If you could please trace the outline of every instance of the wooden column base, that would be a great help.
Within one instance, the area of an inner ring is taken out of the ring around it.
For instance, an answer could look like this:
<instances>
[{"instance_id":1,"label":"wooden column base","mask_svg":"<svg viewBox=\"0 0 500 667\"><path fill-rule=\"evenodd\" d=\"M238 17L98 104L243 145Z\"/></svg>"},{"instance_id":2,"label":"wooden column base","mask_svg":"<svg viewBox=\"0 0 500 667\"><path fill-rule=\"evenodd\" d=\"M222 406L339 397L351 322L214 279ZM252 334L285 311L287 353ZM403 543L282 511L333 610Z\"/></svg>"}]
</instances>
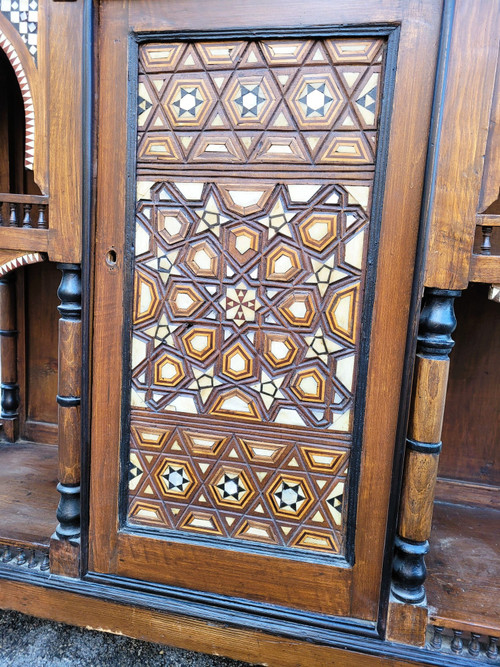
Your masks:
<instances>
[{"instance_id":1,"label":"wooden column base","mask_svg":"<svg viewBox=\"0 0 500 667\"><path fill-rule=\"evenodd\" d=\"M420 604L407 604L399 601L391 595L388 612L387 622L386 639L393 642L402 643L418 646L424 646L426 638L426 630L428 622L428 614L427 605L425 600Z\"/></svg>"},{"instance_id":2,"label":"wooden column base","mask_svg":"<svg viewBox=\"0 0 500 667\"><path fill-rule=\"evenodd\" d=\"M49 554L50 564L50 572L57 575L75 578L80 576L79 568L80 558L80 546L72 544L66 540L61 540L53 536L50 542L50 550Z\"/></svg>"}]
</instances>

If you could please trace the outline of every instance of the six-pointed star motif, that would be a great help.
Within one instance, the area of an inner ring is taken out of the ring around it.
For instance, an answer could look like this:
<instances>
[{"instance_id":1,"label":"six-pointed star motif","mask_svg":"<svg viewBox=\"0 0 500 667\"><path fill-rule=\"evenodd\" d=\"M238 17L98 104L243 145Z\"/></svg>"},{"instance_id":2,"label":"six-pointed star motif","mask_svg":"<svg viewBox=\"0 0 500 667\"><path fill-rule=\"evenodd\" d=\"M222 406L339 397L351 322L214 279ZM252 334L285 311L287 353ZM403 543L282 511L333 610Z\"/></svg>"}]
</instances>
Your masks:
<instances>
[{"instance_id":1,"label":"six-pointed star motif","mask_svg":"<svg viewBox=\"0 0 500 667\"><path fill-rule=\"evenodd\" d=\"M179 119L185 117L196 118L198 111L198 107L206 100L201 96L199 88L196 86L181 86L172 105L175 109L175 113Z\"/></svg>"},{"instance_id":2,"label":"six-pointed star motif","mask_svg":"<svg viewBox=\"0 0 500 667\"><path fill-rule=\"evenodd\" d=\"M325 82L319 82L309 83L309 81L306 85L302 95L298 100L307 118L324 117L333 102L333 98L330 90Z\"/></svg>"}]
</instances>

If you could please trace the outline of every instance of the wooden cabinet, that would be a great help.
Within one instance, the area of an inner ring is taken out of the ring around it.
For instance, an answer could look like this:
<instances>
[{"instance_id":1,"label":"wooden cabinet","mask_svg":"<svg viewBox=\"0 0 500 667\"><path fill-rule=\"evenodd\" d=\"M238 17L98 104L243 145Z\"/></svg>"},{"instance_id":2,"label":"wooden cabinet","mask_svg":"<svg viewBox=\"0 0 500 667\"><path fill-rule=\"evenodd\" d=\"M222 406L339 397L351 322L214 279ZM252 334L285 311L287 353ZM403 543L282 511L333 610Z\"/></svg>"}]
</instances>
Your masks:
<instances>
[{"instance_id":1,"label":"wooden cabinet","mask_svg":"<svg viewBox=\"0 0 500 667\"><path fill-rule=\"evenodd\" d=\"M2 403L6 444L0 444L7 469L0 515L10 517L15 503L25 507L23 523L36 523L35 535L0 517L0 604L36 614L270 664L449 664L442 646L459 655L495 661L497 626L478 612L469 624L440 608L439 558L431 532L434 499L456 502L457 480L477 483L465 451L439 459L445 405L444 448L467 430L447 414L463 410L463 391L454 384L467 357L475 373L485 366L459 338L446 404L449 358L456 323L452 301L475 279L497 281L495 186L498 2L414 0L281 2L198 1L52 2L40 0L36 64L7 10L0 16L0 27L27 63L23 71L35 94L34 149L29 148L31 123L25 124L25 172L12 143L9 159L25 180L6 181L3 205L20 218L15 224L0 223L0 277L6 262L41 262L0 279ZM43 520L33 521L28 490L19 492L28 461L42 470L38 497L49 498ZM456 521L453 509L436 509L437 549ZM450 645L444 625L453 632L474 631L469 648ZM50 215L37 225L29 216L32 206ZM494 362L498 357L485 332L479 338ZM463 331L480 329L468 309ZM0 132L17 138L24 132L17 126ZM493 435L477 455L494 451ZM494 382L487 414L494 420ZM0 43L12 65L17 62L5 42ZM486 230L485 240L474 241L476 227ZM56 309L57 275L52 261L62 272ZM473 592L463 602L476 614ZM446 571L453 578L455 551ZM485 385L476 374L474 393ZM57 30L62 48L50 41ZM14 344L24 351L18 364ZM56 514L55 475L60 498ZM76 77L75 95L66 94Z\"/></svg>"}]
</instances>

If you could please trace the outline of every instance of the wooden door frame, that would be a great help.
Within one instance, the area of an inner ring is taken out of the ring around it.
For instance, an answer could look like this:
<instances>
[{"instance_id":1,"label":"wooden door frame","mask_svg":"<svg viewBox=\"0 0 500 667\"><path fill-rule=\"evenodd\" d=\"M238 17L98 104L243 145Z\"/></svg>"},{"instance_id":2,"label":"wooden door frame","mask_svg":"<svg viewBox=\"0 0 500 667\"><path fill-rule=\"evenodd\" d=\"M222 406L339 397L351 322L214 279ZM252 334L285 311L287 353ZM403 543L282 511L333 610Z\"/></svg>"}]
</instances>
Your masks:
<instances>
[{"instance_id":1,"label":"wooden door frame","mask_svg":"<svg viewBox=\"0 0 500 667\"><path fill-rule=\"evenodd\" d=\"M357 21L364 27L380 22L400 32L405 46L399 53L384 200L390 202L383 207L378 268L378 287L374 305L367 392L355 549L357 558L352 570L352 584L346 581L345 598L350 604L331 608L332 615L364 618L372 628L377 618L387 515L403 367L425 160L425 153L430 116L441 8L428 0L420 14L415 8L419 3L409 2L401 9L398 2L373 2L337 9L336 22L353 25L358 34L363 34L363 28L356 28ZM122 322L122 313L109 301L112 290L123 295L123 257L120 253L124 240L114 221L127 216L125 172L115 164L127 165L126 147L119 142L121 128L127 125L127 105L107 110L101 99L98 115L100 167L97 178L97 193L110 173L116 175L116 205L112 210L101 197L96 203L96 217L100 222L96 229L95 263L99 271L107 273L106 285L95 281L96 309L110 314L105 323L94 321L94 359L105 358L116 361L115 368L121 369L122 359L102 336L104 329ZM91 511L90 534L90 577L102 581L116 578L103 572L116 569L116 564L125 554L117 549L116 539L118 524L116 494L110 497L109 490L119 486L119 462L105 443L119 441L119 429L99 410L103 396L107 397L112 410L120 411L120 396L112 388L122 384L100 370L94 360L92 414L92 480L90 494ZM126 9L116 16L108 15L109 5L103 4L102 21L103 31L98 38L102 85L121 91L127 91L127 72L119 64L127 61L130 25L135 32L152 32L162 21L174 31L176 20L184 20L159 7L149 10L147 4L139 0L130 4L130 24ZM377 465L363 465L367 458L376 456L379 440L376 426L384 422L386 447ZM389 358L394 362L383 387L375 381L377 370ZM412 72L416 51L430 55L429 67ZM236 3L240 24L239 33L248 32L241 3ZM252 31L273 29L264 13ZM225 4L218 2L208 28L218 20ZM402 278L397 291L391 283L390 274L399 272ZM119 577L134 578L124 561ZM109 563L102 549L111 538L112 544ZM369 495L378 483L382 491L376 502ZM117 263L109 263L109 250L118 251ZM419 103L408 107L402 101L410 98L410 92ZM390 314L402 314L391 329L385 322L392 322ZM165 564L160 563L155 573L161 580ZM114 42L105 38L105 29L113 30ZM419 158L413 164L410 157L410 145ZM165 593L172 592L169 581L163 580ZM425 17L428 29L415 27ZM107 79L110 73L122 76L120 81ZM297 25L308 35L308 29L296 18ZM104 480L99 473L103 468L110 474ZM135 581L134 586L146 589L149 585ZM406 165L405 170L398 166L398 156ZM377 527L376 534L368 529L369 524ZM293 577L293 569L286 576Z\"/></svg>"}]
</instances>

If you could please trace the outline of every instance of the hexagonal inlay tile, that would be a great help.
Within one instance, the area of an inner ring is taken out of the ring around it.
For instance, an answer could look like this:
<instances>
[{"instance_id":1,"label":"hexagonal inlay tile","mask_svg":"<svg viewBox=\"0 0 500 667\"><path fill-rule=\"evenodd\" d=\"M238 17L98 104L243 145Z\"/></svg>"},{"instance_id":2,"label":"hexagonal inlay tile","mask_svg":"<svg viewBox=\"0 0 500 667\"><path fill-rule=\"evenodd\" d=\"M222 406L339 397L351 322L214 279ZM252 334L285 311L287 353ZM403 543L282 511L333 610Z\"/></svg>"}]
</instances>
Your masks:
<instances>
[{"instance_id":1,"label":"hexagonal inlay tile","mask_svg":"<svg viewBox=\"0 0 500 667\"><path fill-rule=\"evenodd\" d=\"M216 334L215 330L207 327L196 326L190 329L182 338L187 354L202 362L215 350Z\"/></svg>"},{"instance_id":2,"label":"hexagonal inlay tile","mask_svg":"<svg viewBox=\"0 0 500 667\"><path fill-rule=\"evenodd\" d=\"M168 459L162 462L155 474L155 477L163 494L167 496L180 497L186 498L196 485L196 479L188 463L187 462L173 459Z\"/></svg>"},{"instance_id":3,"label":"hexagonal inlay tile","mask_svg":"<svg viewBox=\"0 0 500 667\"><path fill-rule=\"evenodd\" d=\"M297 353L298 349L295 343L290 336L282 334L270 334L266 333L265 338L264 357L276 368L281 368L292 363Z\"/></svg>"},{"instance_id":4,"label":"hexagonal inlay tile","mask_svg":"<svg viewBox=\"0 0 500 667\"><path fill-rule=\"evenodd\" d=\"M264 127L279 98L277 88L272 81L269 73L251 76L245 75L240 75L234 79L223 96L223 103L235 125L239 127Z\"/></svg>"},{"instance_id":5,"label":"hexagonal inlay tile","mask_svg":"<svg viewBox=\"0 0 500 667\"><path fill-rule=\"evenodd\" d=\"M274 512L279 516L294 519L298 519L302 517L309 507L313 499L305 480L299 477L284 475L280 474L276 480L271 486L266 493Z\"/></svg>"},{"instance_id":6,"label":"hexagonal inlay tile","mask_svg":"<svg viewBox=\"0 0 500 667\"><path fill-rule=\"evenodd\" d=\"M303 243L309 247L320 252L324 250L335 239L337 232L337 214L333 213L311 213L299 226L299 230Z\"/></svg>"},{"instance_id":7,"label":"hexagonal inlay tile","mask_svg":"<svg viewBox=\"0 0 500 667\"><path fill-rule=\"evenodd\" d=\"M174 315L175 316L188 317L201 307L203 303L203 299L194 287L190 285L174 284L169 291L168 301Z\"/></svg>"},{"instance_id":8,"label":"hexagonal inlay tile","mask_svg":"<svg viewBox=\"0 0 500 667\"><path fill-rule=\"evenodd\" d=\"M201 125L206 118L209 111L213 107L215 102L211 97L211 93L206 82L202 77L192 76L183 77L178 75L168 91L165 98L164 107L170 121L174 127L192 127Z\"/></svg>"},{"instance_id":9,"label":"hexagonal inlay tile","mask_svg":"<svg viewBox=\"0 0 500 667\"><path fill-rule=\"evenodd\" d=\"M229 235L229 247L232 257L241 264L245 264L257 254L259 246L259 233L246 225L242 224L230 230Z\"/></svg>"},{"instance_id":10,"label":"hexagonal inlay tile","mask_svg":"<svg viewBox=\"0 0 500 667\"><path fill-rule=\"evenodd\" d=\"M157 208L157 226L159 234L167 243L172 244L184 239L188 233L190 222L184 212L179 209L173 209L162 207Z\"/></svg>"},{"instance_id":11,"label":"hexagonal inlay tile","mask_svg":"<svg viewBox=\"0 0 500 667\"><path fill-rule=\"evenodd\" d=\"M329 128L331 127L343 104L343 97L334 78L331 73L318 73L312 70L304 70L299 77L289 96L289 103L299 124L302 129Z\"/></svg>"},{"instance_id":12,"label":"hexagonal inlay tile","mask_svg":"<svg viewBox=\"0 0 500 667\"><path fill-rule=\"evenodd\" d=\"M292 325L302 327L308 327L313 320L315 312L313 301L310 293L297 292L291 294L283 301L279 307L280 311L284 316Z\"/></svg>"},{"instance_id":13,"label":"hexagonal inlay tile","mask_svg":"<svg viewBox=\"0 0 500 667\"><path fill-rule=\"evenodd\" d=\"M323 402L325 395L325 379L318 369L314 367L299 371L295 377L292 384L292 390L301 400L317 402Z\"/></svg>"},{"instance_id":14,"label":"hexagonal inlay tile","mask_svg":"<svg viewBox=\"0 0 500 667\"><path fill-rule=\"evenodd\" d=\"M299 257L295 250L280 243L268 256L266 266L266 276L268 280L287 281L292 280L301 270Z\"/></svg>"},{"instance_id":15,"label":"hexagonal inlay tile","mask_svg":"<svg viewBox=\"0 0 500 667\"><path fill-rule=\"evenodd\" d=\"M216 252L208 242L203 241L193 245L189 249L186 260L186 264L196 275L206 277L217 277L218 259Z\"/></svg>"},{"instance_id":16,"label":"hexagonal inlay tile","mask_svg":"<svg viewBox=\"0 0 500 667\"><path fill-rule=\"evenodd\" d=\"M239 341L231 347L223 356L223 373L234 379L239 380L246 378L251 377L253 373L253 358L247 351Z\"/></svg>"},{"instance_id":17,"label":"hexagonal inlay tile","mask_svg":"<svg viewBox=\"0 0 500 667\"><path fill-rule=\"evenodd\" d=\"M217 504L224 506L235 507L233 506L243 507L255 493L247 476L243 469L223 466L217 470L211 479L210 484L210 489Z\"/></svg>"},{"instance_id":18,"label":"hexagonal inlay tile","mask_svg":"<svg viewBox=\"0 0 500 667\"><path fill-rule=\"evenodd\" d=\"M155 384L170 387L176 386L185 376L184 370L181 362L168 354L165 354L158 359L154 367L154 378Z\"/></svg>"}]
</instances>

